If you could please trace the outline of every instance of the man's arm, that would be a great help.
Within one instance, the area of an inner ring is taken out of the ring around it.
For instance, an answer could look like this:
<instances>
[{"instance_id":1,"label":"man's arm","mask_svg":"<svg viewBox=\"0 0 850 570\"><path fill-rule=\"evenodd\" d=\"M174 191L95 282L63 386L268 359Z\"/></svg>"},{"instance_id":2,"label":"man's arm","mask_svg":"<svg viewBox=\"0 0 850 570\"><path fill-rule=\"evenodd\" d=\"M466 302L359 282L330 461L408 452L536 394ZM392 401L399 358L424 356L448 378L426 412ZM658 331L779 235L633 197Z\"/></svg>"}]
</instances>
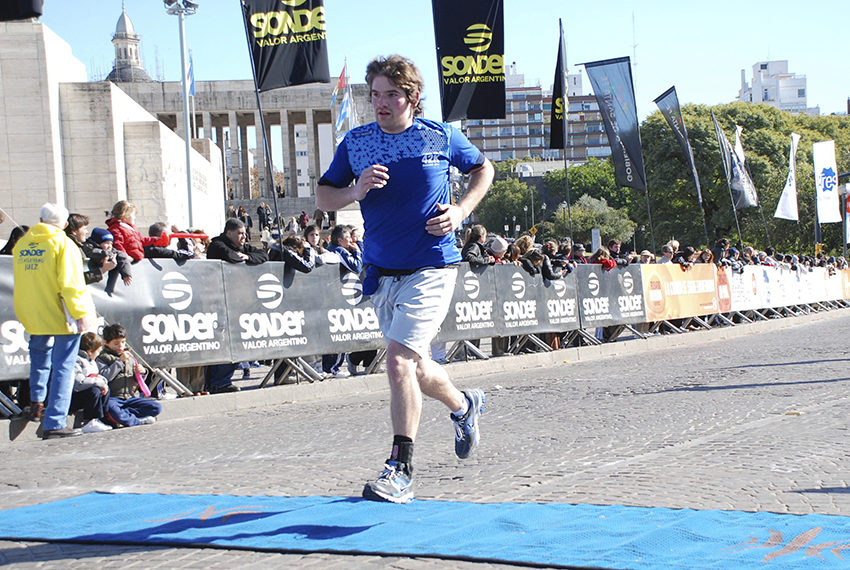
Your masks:
<instances>
[{"instance_id":1,"label":"man's arm","mask_svg":"<svg viewBox=\"0 0 850 570\"><path fill-rule=\"evenodd\" d=\"M433 217L426 222L426 231L436 236L442 236L450 233L460 226L461 222L470 215L489 189L495 173L492 163L485 157L483 164L469 172L469 182L467 192L457 205L445 204L440 215Z\"/></svg>"},{"instance_id":2,"label":"man's arm","mask_svg":"<svg viewBox=\"0 0 850 570\"><path fill-rule=\"evenodd\" d=\"M365 169L357 180L355 185L344 188L339 188L328 185L318 185L316 191L316 207L324 211L336 211L358 200L362 200L371 189L384 187L389 179L388 170L385 166L377 164Z\"/></svg>"}]
</instances>

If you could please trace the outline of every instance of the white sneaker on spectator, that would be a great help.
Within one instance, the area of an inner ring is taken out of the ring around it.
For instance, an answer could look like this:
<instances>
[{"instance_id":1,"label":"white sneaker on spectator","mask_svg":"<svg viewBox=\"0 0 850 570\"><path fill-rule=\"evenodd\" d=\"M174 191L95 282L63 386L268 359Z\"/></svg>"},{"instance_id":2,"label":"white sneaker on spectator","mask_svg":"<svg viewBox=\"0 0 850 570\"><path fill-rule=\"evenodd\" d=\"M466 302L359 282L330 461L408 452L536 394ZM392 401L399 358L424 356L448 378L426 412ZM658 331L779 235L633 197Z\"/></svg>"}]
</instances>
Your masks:
<instances>
[{"instance_id":1,"label":"white sneaker on spectator","mask_svg":"<svg viewBox=\"0 0 850 570\"><path fill-rule=\"evenodd\" d=\"M350 377L351 373L346 370L340 369L335 372L331 373L333 377L338 378Z\"/></svg>"},{"instance_id":2,"label":"white sneaker on spectator","mask_svg":"<svg viewBox=\"0 0 850 570\"><path fill-rule=\"evenodd\" d=\"M152 424L156 422L156 417L152 416L148 416L139 418L140 425L148 425Z\"/></svg>"},{"instance_id":3,"label":"white sneaker on spectator","mask_svg":"<svg viewBox=\"0 0 850 570\"><path fill-rule=\"evenodd\" d=\"M82 426L81 432L85 434L101 432L105 431L109 431L113 429L111 426L107 425L100 420L96 418L94 418Z\"/></svg>"}]
</instances>

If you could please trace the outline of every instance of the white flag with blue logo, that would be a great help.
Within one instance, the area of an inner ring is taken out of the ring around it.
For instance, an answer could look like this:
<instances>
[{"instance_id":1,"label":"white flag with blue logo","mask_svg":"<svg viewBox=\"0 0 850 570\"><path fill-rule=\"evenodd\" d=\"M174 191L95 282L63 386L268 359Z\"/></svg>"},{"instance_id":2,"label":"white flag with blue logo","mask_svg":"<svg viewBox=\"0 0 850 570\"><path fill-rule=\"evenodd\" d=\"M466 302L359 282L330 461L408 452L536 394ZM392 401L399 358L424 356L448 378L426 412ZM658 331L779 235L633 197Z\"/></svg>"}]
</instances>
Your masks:
<instances>
[{"instance_id":1,"label":"white flag with blue logo","mask_svg":"<svg viewBox=\"0 0 850 570\"><path fill-rule=\"evenodd\" d=\"M842 221L838 186L838 178L834 139L813 144L813 159L815 174L818 223L838 223Z\"/></svg>"},{"instance_id":2,"label":"white flag with blue logo","mask_svg":"<svg viewBox=\"0 0 850 570\"><path fill-rule=\"evenodd\" d=\"M796 152L801 136L796 133L792 133L789 162L789 169L784 189L779 200L774 217L788 220L799 221L797 197L796 178Z\"/></svg>"}]
</instances>

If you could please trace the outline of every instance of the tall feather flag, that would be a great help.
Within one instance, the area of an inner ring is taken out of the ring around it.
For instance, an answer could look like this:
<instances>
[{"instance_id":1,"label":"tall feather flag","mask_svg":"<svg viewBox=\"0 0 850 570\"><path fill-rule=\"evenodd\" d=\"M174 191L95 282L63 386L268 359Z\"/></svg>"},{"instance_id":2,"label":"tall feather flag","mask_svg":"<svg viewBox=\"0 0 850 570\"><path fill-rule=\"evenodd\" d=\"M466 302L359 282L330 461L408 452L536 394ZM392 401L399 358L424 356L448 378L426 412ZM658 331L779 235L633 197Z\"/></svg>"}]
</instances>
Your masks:
<instances>
[{"instance_id":1,"label":"tall feather flag","mask_svg":"<svg viewBox=\"0 0 850 570\"><path fill-rule=\"evenodd\" d=\"M835 147L834 140L813 143L813 160L815 173L818 223L833 223L842 221L839 204L838 175L835 154Z\"/></svg>"},{"instance_id":2,"label":"tall feather flag","mask_svg":"<svg viewBox=\"0 0 850 570\"><path fill-rule=\"evenodd\" d=\"M347 61L343 67L337 83L333 91L332 98L330 103L329 108L332 108L336 100L338 93L340 89L345 89L346 81Z\"/></svg>"},{"instance_id":3,"label":"tall feather flag","mask_svg":"<svg viewBox=\"0 0 850 570\"><path fill-rule=\"evenodd\" d=\"M728 184L735 209L759 206L756 192L753 182L744 167L744 162L729 142L712 113L717 138L720 148ZM743 154L743 147L740 152Z\"/></svg>"},{"instance_id":4,"label":"tall feather flag","mask_svg":"<svg viewBox=\"0 0 850 570\"><path fill-rule=\"evenodd\" d=\"M797 199L796 176L796 152L801 136L796 133L791 133L791 143L789 161L789 169L784 188L779 200L774 217L784 219L795 221L799 221L799 217Z\"/></svg>"},{"instance_id":5,"label":"tall feather flag","mask_svg":"<svg viewBox=\"0 0 850 570\"><path fill-rule=\"evenodd\" d=\"M758 207L758 202L757 191L751 178L745 167L745 156L740 136L744 128L736 124L736 141L734 151L731 155L732 173L732 189L734 193L737 208Z\"/></svg>"},{"instance_id":6,"label":"tall feather flag","mask_svg":"<svg viewBox=\"0 0 850 570\"><path fill-rule=\"evenodd\" d=\"M567 79L565 71L566 67L565 58L566 58L563 28L561 25L556 66L553 87L550 127L550 134L549 149L564 149L564 135L565 127L564 122L567 118L568 101L567 100Z\"/></svg>"},{"instance_id":7,"label":"tall feather flag","mask_svg":"<svg viewBox=\"0 0 850 570\"><path fill-rule=\"evenodd\" d=\"M692 148L690 144L686 127L682 116L675 85L671 87L654 100L662 114L667 121L686 158L694 179L699 207L702 217L706 244L709 240L698 174L696 168Z\"/></svg>"}]
</instances>

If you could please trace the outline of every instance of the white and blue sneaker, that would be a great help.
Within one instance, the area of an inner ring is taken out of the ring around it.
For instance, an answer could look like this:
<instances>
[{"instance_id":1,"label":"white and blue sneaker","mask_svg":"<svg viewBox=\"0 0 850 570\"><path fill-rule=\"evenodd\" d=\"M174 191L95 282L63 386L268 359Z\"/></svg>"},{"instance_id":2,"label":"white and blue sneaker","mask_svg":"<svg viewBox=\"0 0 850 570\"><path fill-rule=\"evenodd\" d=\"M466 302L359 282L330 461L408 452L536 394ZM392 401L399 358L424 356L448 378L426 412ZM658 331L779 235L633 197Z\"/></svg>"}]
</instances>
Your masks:
<instances>
[{"instance_id":1,"label":"white and blue sneaker","mask_svg":"<svg viewBox=\"0 0 850 570\"><path fill-rule=\"evenodd\" d=\"M484 392L480 389L471 389L462 392L467 399L469 404L467 412L462 417L458 418L451 414L450 417L454 424L456 433L455 450L456 454L459 458L464 459L471 455L477 446L479 441L478 418L483 413L485 402L485 397Z\"/></svg>"},{"instance_id":2,"label":"white and blue sneaker","mask_svg":"<svg viewBox=\"0 0 850 570\"><path fill-rule=\"evenodd\" d=\"M396 461L388 460L376 481L366 483L362 493L364 499L375 501L384 501L401 504L412 502L414 497L412 476L404 472Z\"/></svg>"}]
</instances>

